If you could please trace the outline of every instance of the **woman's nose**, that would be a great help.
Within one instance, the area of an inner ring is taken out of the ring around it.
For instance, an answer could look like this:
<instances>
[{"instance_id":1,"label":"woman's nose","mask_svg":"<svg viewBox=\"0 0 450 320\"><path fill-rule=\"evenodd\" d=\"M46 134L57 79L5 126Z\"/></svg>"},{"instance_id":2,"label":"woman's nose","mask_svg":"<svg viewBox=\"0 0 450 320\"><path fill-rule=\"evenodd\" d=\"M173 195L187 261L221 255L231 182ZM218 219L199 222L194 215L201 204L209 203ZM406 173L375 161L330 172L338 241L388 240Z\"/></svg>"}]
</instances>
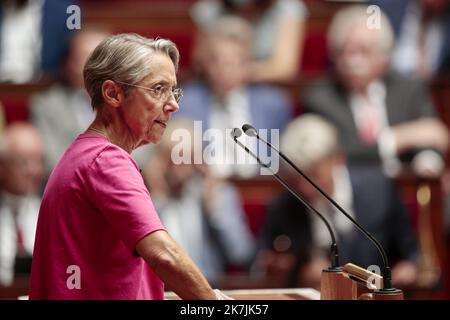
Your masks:
<instances>
[{"instance_id":1,"label":"woman's nose","mask_svg":"<svg viewBox=\"0 0 450 320\"><path fill-rule=\"evenodd\" d=\"M179 105L175 98L172 95L172 97L168 103L167 103L166 107L166 111L171 112L178 112L180 107L179 106Z\"/></svg>"}]
</instances>

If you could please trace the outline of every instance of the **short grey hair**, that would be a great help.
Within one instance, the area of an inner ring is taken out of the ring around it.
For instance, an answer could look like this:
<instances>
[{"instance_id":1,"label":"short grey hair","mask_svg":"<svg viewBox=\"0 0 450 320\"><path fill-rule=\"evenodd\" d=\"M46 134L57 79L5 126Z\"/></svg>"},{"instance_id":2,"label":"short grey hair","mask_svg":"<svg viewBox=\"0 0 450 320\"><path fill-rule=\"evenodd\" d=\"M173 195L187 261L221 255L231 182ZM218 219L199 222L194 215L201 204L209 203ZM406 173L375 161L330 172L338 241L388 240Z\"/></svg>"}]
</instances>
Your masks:
<instances>
[{"instance_id":1,"label":"short grey hair","mask_svg":"<svg viewBox=\"0 0 450 320\"><path fill-rule=\"evenodd\" d=\"M336 128L326 120L320 116L312 114L305 114L292 121L285 130L281 138L280 146L283 153L302 169L307 170L311 168L316 163L332 155L339 150L338 134Z\"/></svg>"},{"instance_id":2,"label":"short grey hair","mask_svg":"<svg viewBox=\"0 0 450 320\"><path fill-rule=\"evenodd\" d=\"M155 52L164 53L170 58L177 71L180 57L179 52L176 46L172 41L165 39L151 39L132 33L114 35L101 42L90 55L84 67L83 74L85 87L92 100L91 103L94 109L100 106L103 102L102 90L101 89L103 82L107 80L113 80L133 84L137 84L148 76L152 71L149 66L152 56ZM127 87L124 93L128 93Z\"/></svg>"},{"instance_id":3,"label":"short grey hair","mask_svg":"<svg viewBox=\"0 0 450 320\"><path fill-rule=\"evenodd\" d=\"M355 27L363 27L370 31L376 31L380 32L379 50L385 54L390 54L394 44L394 35L392 27L386 15L380 10L380 24L379 29L369 29L367 23L370 16L369 14L367 5L351 5L339 10L333 18L329 26L327 42L332 56L336 54L342 47L346 35L352 32Z\"/></svg>"}]
</instances>

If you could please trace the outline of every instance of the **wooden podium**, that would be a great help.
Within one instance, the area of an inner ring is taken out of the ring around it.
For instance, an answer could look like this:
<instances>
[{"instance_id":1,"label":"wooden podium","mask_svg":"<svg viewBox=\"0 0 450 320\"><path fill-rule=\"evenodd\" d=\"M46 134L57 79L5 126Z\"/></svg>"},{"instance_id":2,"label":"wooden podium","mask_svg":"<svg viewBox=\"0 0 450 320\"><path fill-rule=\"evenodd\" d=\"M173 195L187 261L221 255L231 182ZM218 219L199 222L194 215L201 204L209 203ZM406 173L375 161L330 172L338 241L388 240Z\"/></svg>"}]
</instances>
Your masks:
<instances>
[{"instance_id":1,"label":"wooden podium","mask_svg":"<svg viewBox=\"0 0 450 320\"><path fill-rule=\"evenodd\" d=\"M383 278L379 275L362 268L353 264L348 263L342 268L327 269L322 271L321 288L320 292L311 288L266 289L223 290L223 293L237 300L404 300L403 291L395 289L389 289L383 290ZM174 292L168 292L164 295L166 300L178 300L180 299Z\"/></svg>"},{"instance_id":2,"label":"wooden podium","mask_svg":"<svg viewBox=\"0 0 450 320\"><path fill-rule=\"evenodd\" d=\"M394 289L383 290L383 277L353 264L349 263L342 268L326 270L322 270L321 289L321 300L403 300L404 296L402 290Z\"/></svg>"},{"instance_id":3,"label":"wooden podium","mask_svg":"<svg viewBox=\"0 0 450 320\"><path fill-rule=\"evenodd\" d=\"M223 293L237 300L320 300L320 292L314 289L310 288L294 288L290 289L257 289L235 290L224 290ZM165 300L178 300L179 298L175 293L171 292L167 292L165 295Z\"/></svg>"}]
</instances>

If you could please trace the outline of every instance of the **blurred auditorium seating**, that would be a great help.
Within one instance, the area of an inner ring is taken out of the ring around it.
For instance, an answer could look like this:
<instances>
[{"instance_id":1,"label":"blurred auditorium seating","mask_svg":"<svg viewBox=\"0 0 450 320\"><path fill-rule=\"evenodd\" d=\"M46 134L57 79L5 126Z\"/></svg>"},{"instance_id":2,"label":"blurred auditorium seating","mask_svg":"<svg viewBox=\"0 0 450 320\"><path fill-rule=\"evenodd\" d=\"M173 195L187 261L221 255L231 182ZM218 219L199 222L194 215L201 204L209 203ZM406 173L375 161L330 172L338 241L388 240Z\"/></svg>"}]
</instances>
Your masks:
<instances>
[{"instance_id":1,"label":"blurred auditorium seating","mask_svg":"<svg viewBox=\"0 0 450 320\"><path fill-rule=\"evenodd\" d=\"M0 300L15 300L22 296L27 296L28 294L29 282L29 277L24 276L15 280L15 281L11 286L7 287L2 287L0 284Z\"/></svg>"},{"instance_id":2,"label":"blurred auditorium seating","mask_svg":"<svg viewBox=\"0 0 450 320\"><path fill-rule=\"evenodd\" d=\"M83 28L94 28L105 29L114 33L125 32L136 32L149 37L159 37L172 39L177 45L181 51L180 72L180 80L188 78L195 31L195 27L189 16L189 7L195 0L140 0L118 1L98 1L82 1L81 8ZM327 61L325 32L331 16L344 4L340 3L330 3L319 0L304 1L309 5L310 13L307 23L306 45L302 59L301 67L304 71L297 82L286 84L296 102L298 100L300 90L311 76L319 75L324 72L327 66ZM0 100L4 103L6 111L6 118L8 122L28 119L27 105L29 97L34 93L45 89L51 83L51 79L45 79L31 84L17 85L0 84Z\"/></svg>"},{"instance_id":3,"label":"blurred auditorium seating","mask_svg":"<svg viewBox=\"0 0 450 320\"><path fill-rule=\"evenodd\" d=\"M7 123L11 123L17 121L25 121L29 120L29 109L28 111L30 97L35 93L43 91L48 88L52 81L50 80L44 80L35 83L25 84L10 84L0 83L0 100L3 105L5 115L5 119Z\"/></svg>"},{"instance_id":4,"label":"blurred auditorium seating","mask_svg":"<svg viewBox=\"0 0 450 320\"><path fill-rule=\"evenodd\" d=\"M405 292L408 298L419 299L442 298L445 294L445 288L448 270L448 250L445 236L444 223L443 200L440 180L435 178L427 179L417 177L406 171L396 180L404 200L411 213L414 228L417 233L420 250L419 265L419 283ZM241 194L251 229L257 237L264 221L267 202L281 193L284 189L277 181L269 177L249 180L233 180ZM280 287L287 280L282 277L266 279L249 279L243 280L242 276L231 275L222 282L229 288L235 287L240 288L263 284L267 286Z\"/></svg>"},{"instance_id":5,"label":"blurred auditorium seating","mask_svg":"<svg viewBox=\"0 0 450 320\"><path fill-rule=\"evenodd\" d=\"M182 73L187 72L191 58L192 47L195 34L195 27L189 16L189 7L195 1L189 0L183 0L161 1L162 0L143 1L131 0L132 4L128 1L117 1L112 3L104 1L85 1L82 5L83 22L86 27L101 28L105 29L113 33L135 32L147 37L153 37L168 38L175 42L181 52L180 71Z\"/></svg>"}]
</instances>

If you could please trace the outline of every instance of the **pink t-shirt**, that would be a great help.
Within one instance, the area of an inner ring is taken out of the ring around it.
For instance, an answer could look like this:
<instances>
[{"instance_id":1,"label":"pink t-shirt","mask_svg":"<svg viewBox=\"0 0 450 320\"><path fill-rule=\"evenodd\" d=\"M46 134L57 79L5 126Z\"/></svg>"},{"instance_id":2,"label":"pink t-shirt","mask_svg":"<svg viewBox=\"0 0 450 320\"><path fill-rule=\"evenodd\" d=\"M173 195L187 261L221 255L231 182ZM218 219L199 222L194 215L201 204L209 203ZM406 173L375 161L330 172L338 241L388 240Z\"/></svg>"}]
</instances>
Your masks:
<instances>
[{"instance_id":1,"label":"pink t-shirt","mask_svg":"<svg viewBox=\"0 0 450 320\"><path fill-rule=\"evenodd\" d=\"M30 299L163 299L164 287L162 282L152 271L141 257L137 256L135 249L137 242L147 235L157 230L164 230L144 183L137 165L127 152L97 134L81 134L66 151L52 173L46 186L39 214L33 259L30 286Z\"/></svg>"}]
</instances>

